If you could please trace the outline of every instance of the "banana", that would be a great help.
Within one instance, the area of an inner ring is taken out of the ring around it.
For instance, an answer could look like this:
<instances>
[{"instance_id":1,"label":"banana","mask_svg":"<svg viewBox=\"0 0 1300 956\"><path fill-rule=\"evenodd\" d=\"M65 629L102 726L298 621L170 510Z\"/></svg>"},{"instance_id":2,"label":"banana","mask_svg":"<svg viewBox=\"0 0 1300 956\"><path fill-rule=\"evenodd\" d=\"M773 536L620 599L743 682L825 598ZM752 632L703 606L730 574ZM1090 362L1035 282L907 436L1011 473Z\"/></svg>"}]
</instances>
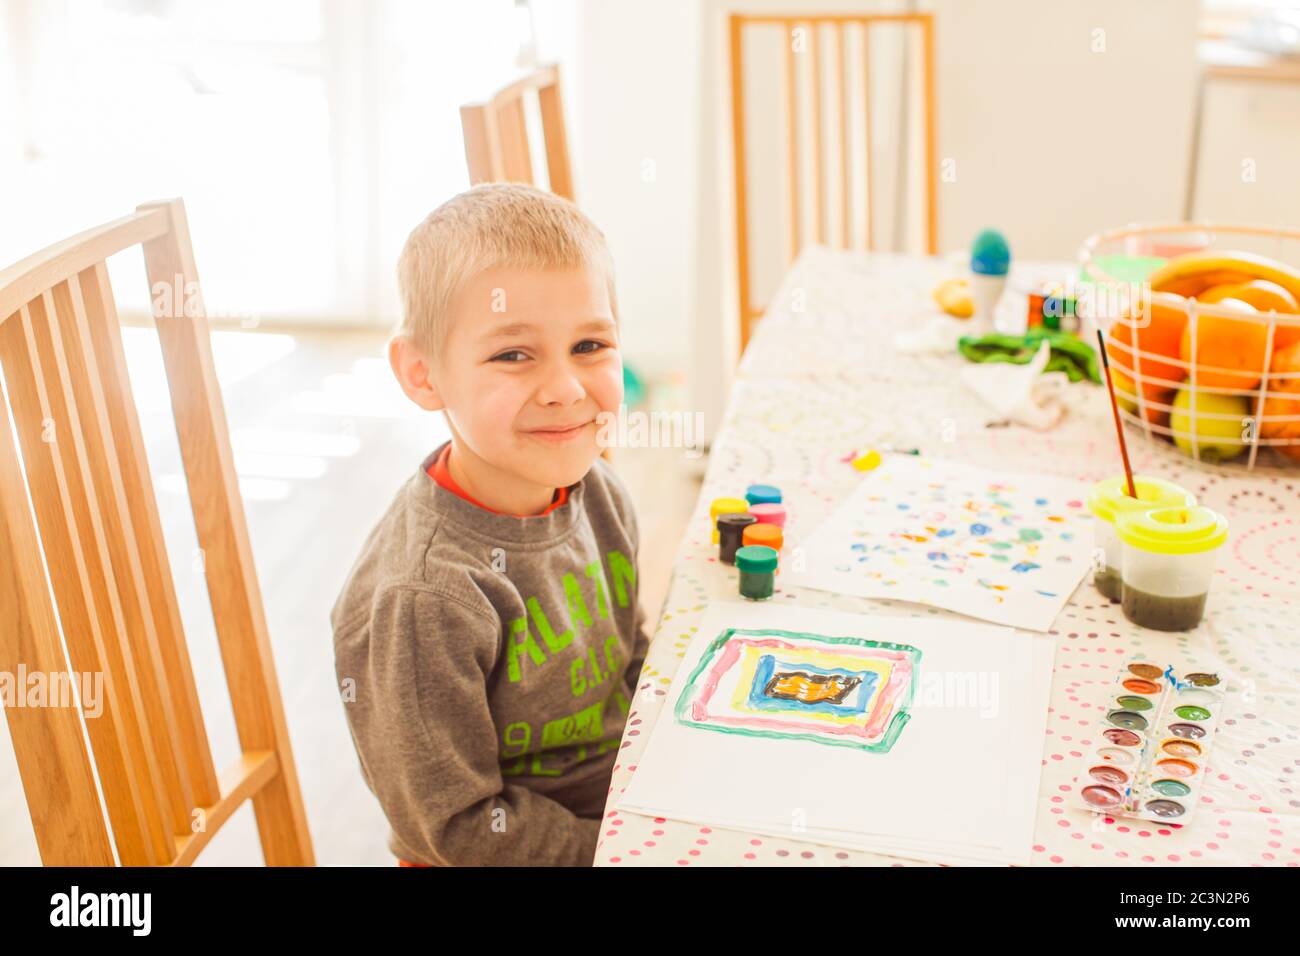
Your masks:
<instances>
[{"instance_id":1,"label":"banana","mask_svg":"<svg viewBox=\"0 0 1300 956\"><path fill-rule=\"evenodd\" d=\"M1290 292L1292 296L1300 298L1300 271L1270 258L1243 251L1204 251L1185 254L1169 261L1150 275L1149 282L1153 291L1166 291L1166 286L1176 283L1181 279L1212 272L1242 273L1252 278L1264 279L1275 283ZM1224 284L1221 280L1210 284Z\"/></svg>"},{"instance_id":2,"label":"banana","mask_svg":"<svg viewBox=\"0 0 1300 956\"><path fill-rule=\"evenodd\" d=\"M1153 287L1153 291L1170 292L1186 297L1199 297L1203 291L1221 285L1236 285L1251 281L1253 277L1242 272L1227 270L1214 270L1206 272L1191 274L1167 281L1159 288Z\"/></svg>"}]
</instances>

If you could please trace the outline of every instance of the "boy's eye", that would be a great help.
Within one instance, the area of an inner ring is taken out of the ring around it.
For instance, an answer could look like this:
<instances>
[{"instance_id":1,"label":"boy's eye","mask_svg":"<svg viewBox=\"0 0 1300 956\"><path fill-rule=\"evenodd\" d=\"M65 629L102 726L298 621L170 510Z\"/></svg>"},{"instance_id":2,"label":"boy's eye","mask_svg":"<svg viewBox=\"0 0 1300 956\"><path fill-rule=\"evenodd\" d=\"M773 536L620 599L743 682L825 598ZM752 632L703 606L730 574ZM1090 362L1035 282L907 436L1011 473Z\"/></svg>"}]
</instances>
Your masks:
<instances>
[{"instance_id":1,"label":"boy's eye","mask_svg":"<svg viewBox=\"0 0 1300 956\"><path fill-rule=\"evenodd\" d=\"M607 347L605 344L594 340L583 340L574 347L574 352L578 354L590 354Z\"/></svg>"},{"instance_id":2,"label":"boy's eye","mask_svg":"<svg viewBox=\"0 0 1300 956\"><path fill-rule=\"evenodd\" d=\"M494 357L489 361L500 361L510 363L518 362L523 360L527 357L524 352L517 350L511 350L500 353Z\"/></svg>"}]
</instances>

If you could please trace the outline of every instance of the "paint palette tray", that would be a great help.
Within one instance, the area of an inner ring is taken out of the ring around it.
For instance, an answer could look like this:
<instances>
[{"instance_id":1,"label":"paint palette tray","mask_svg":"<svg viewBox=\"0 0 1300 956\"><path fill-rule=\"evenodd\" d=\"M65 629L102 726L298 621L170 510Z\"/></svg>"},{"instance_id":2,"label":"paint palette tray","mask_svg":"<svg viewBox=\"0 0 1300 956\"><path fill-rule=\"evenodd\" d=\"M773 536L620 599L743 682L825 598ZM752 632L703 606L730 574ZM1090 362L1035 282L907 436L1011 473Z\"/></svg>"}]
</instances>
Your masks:
<instances>
[{"instance_id":1,"label":"paint palette tray","mask_svg":"<svg viewBox=\"0 0 1300 956\"><path fill-rule=\"evenodd\" d=\"M1151 661L1133 660L1121 670L1110 689L1098 741L1085 757L1078 778L1077 803L1091 811L1180 825L1189 821L1198 801L1205 774L1204 769L1223 700L1224 682L1215 672L1193 671L1179 679L1171 666L1162 668Z\"/></svg>"}]
</instances>

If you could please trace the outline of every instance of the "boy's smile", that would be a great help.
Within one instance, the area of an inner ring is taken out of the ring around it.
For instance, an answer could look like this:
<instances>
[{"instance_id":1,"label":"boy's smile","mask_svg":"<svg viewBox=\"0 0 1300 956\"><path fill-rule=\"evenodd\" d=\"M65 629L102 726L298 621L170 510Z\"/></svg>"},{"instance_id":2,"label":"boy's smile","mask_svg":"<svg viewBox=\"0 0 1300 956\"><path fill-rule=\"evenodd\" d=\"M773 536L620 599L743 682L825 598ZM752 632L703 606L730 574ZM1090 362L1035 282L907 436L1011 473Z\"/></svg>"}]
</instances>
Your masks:
<instances>
[{"instance_id":1,"label":"boy's smile","mask_svg":"<svg viewBox=\"0 0 1300 956\"><path fill-rule=\"evenodd\" d=\"M454 479L472 496L492 509L515 515L538 514L550 503L556 488L572 485L586 474L599 452L597 417L603 412L616 414L623 397L622 362L606 277L594 268L554 271L495 268L478 273L461 288L451 303L451 324L438 354L426 364L398 354L413 347L397 344L391 357L405 388L421 377L417 363L427 377L425 401L409 386L406 392L428 410L445 410L454 441L448 467Z\"/></svg>"},{"instance_id":2,"label":"boy's smile","mask_svg":"<svg viewBox=\"0 0 1300 956\"><path fill-rule=\"evenodd\" d=\"M589 421L577 423L571 426L542 427L525 430L525 434L549 444L561 444L577 439L583 435L586 428L595 426L595 419Z\"/></svg>"}]
</instances>

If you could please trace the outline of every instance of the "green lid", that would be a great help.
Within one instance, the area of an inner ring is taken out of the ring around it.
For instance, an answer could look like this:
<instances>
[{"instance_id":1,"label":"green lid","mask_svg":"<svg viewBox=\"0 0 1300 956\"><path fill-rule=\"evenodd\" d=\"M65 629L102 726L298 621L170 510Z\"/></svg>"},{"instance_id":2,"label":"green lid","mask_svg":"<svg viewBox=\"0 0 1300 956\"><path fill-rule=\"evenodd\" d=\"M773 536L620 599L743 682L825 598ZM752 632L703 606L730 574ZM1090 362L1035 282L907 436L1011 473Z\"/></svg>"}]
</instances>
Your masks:
<instances>
[{"instance_id":1,"label":"green lid","mask_svg":"<svg viewBox=\"0 0 1300 956\"><path fill-rule=\"evenodd\" d=\"M1138 497L1134 498L1128 494L1127 481L1123 474L1096 482L1089 491L1087 502L1090 512L1097 517L1113 523L1121 513L1138 510L1148 510L1154 507L1194 507L1197 503L1194 495L1170 481L1158 477L1134 476L1134 484Z\"/></svg>"},{"instance_id":2,"label":"green lid","mask_svg":"<svg viewBox=\"0 0 1300 956\"><path fill-rule=\"evenodd\" d=\"M735 560L736 567L742 572L755 573L761 573L774 572L778 565L778 554L776 550L770 547L761 545L748 545L740 548L736 551Z\"/></svg>"},{"instance_id":3,"label":"green lid","mask_svg":"<svg viewBox=\"0 0 1300 956\"><path fill-rule=\"evenodd\" d=\"M1116 519L1116 528L1121 541L1144 551L1161 554L1189 554L1205 552L1221 546L1228 538L1228 525L1226 519L1216 512L1203 506L1161 508L1122 514Z\"/></svg>"}]
</instances>

